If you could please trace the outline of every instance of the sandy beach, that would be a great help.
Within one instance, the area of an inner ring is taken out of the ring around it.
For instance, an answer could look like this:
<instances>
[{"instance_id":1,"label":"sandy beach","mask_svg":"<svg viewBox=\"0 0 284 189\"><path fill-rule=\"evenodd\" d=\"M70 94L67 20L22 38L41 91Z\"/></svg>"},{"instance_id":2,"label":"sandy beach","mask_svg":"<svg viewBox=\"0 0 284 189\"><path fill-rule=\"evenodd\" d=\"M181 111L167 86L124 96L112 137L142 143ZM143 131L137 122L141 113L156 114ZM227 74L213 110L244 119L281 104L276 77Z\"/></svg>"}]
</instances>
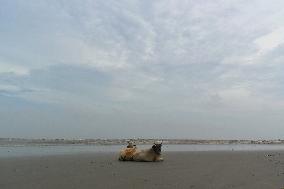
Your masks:
<instances>
[{"instance_id":1,"label":"sandy beach","mask_svg":"<svg viewBox=\"0 0 284 189\"><path fill-rule=\"evenodd\" d=\"M284 186L284 151L278 152L276 151L268 152L216 152L170 152L164 153L165 161L160 163L119 162L117 159L117 154L112 152L87 154L46 156L36 157L26 157L0 158L0 189L29 189L33 188L44 189L101 189L108 188L125 189L156 188L160 189L169 188L220 189L236 188L241 189L282 189Z\"/></svg>"}]
</instances>

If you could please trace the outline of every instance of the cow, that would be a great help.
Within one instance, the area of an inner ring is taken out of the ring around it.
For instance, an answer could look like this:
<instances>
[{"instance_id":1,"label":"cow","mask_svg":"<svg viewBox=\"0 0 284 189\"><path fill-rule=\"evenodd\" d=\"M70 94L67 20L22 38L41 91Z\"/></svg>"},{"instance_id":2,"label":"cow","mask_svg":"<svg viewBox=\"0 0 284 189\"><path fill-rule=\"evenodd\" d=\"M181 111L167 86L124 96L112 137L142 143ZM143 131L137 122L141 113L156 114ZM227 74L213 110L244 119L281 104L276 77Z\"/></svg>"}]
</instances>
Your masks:
<instances>
[{"instance_id":1,"label":"cow","mask_svg":"<svg viewBox=\"0 0 284 189\"><path fill-rule=\"evenodd\" d=\"M122 161L133 161L133 154L136 152L137 148L135 144L131 141L127 141L128 143L127 147L124 149L120 151L119 160Z\"/></svg>"},{"instance_id":2,"label":"cow","mask_svg":"<svg viewBox=\"0 0 284 189\"><path fill-rule=\"evenodd\" d=\"M163 161L163 159L161 155L161 152L162 142L157 142L156 141L150 149L146 149L140 150L135 146L134 146L130 148L126 148L120 151L119 158L120 161L130 161L149 162L156 162Z\"/></svg>"}]
</instances>

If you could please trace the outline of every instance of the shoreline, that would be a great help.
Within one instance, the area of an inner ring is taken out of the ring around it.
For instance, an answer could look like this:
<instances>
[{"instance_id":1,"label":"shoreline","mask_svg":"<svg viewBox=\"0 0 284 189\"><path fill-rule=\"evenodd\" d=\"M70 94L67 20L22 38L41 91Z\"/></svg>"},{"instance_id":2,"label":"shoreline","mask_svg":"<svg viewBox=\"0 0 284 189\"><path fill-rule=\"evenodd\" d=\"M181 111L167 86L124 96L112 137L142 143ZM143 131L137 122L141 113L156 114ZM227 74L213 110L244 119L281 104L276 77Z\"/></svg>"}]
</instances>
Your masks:
<instances>
[{"instance_id":1,"label":"shoreline","mask_svg":"<svg viewBox=\"0 0 284 189\"><path fill-rule=\"evenodd\" d=\"M32 145L10 146L0 146L0 158L7 157L23 157L30 156L28 157L37 156L63 155L88 154L110 152L115 153L126 147L125 145L87 145L81 144L79 145ZM284 153L284 145L280 145L276 144L272 145L248 144L220 144L216 145L212 144L184 144L180 145L172 144L168 144L162 146L162 153L173 152L211 152L228 152L232 151L245 152L253 152L274 151L272 152L283 151ZM152 146L150 145L138 145L138 149L146 149Z\"/></svg>"},{"instance_id":2,"label":"shoreline","mask_svg":"<svg viewBox=\"0 0 284 189\"><path fill-rule=\"evenodd\" d=\"M86 145L82 144L80 145L44 145L10 146L0 146L0 158L13 157L34 157L60 155L67 155L103 153L116 153L127 146L123 145ZM178 153L179 152L232 152L263 152L267 151L276 152L284 152L284 145L263 145L255 144L257 145L247 144L232 144L226 145L220 144L216 145L210 144L204 144L198 145L194 144L190 145L176 145L168 144L162 146L162 153L174 152ZM138 149L146 149L152 146L150 145L138 145Z\"/></svg>"},{"instance_id":3,"label":"shoreline","mask_svg":"<svg viewBox=\"0 0 284 189\"><path fill-rule=\"evenodd\" d=\"M46 138L40 139L34 139L14 138L0 138L0 146L17 145L120 145L127 144L127 141L132 140L135 144L140 145L148 145L152 144L156 141L159 140L163 141L163 144L172 145L186 145L197 144L199 145L204 144L208 145L211 144L216 145L221 144L219 145L234 144L284 144L284 140L279 139L273 140L237 140L233 139L229 140L220 140L192 139L136 139L44 139Z\"/></svg>"}]
</instances>

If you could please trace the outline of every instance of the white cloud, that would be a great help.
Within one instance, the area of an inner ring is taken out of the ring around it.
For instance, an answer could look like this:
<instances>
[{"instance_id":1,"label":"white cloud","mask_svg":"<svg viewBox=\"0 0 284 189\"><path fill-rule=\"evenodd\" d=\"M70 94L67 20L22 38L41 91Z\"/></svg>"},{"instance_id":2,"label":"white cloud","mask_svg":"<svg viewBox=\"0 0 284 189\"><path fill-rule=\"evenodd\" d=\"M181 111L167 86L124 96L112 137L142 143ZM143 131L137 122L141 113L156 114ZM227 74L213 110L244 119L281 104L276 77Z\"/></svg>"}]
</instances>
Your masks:
<instances>
[{"instance_id":1,"label":"white cloud","mask_svg":"<svg viewBox=\"0 0 284 189\"><path fill-rule=\"evenodd\" d=\"M28 75L30 70L28 69L30 68L23 67L25 66L11 64L0 62L0 74L7 73L11 73L17 75Z\"/></svg>"},{"instance_id":2,"label":"white cloud","mask_svg":"<svg viewBox=\"0 0 284 189\"><path fill-rule=\"evenodd\" d=\"M267 34L258 38L254 41L257 46L258 50L257 55L261 56L266 54L267 53L268 53L279 46L280 45L284 43L284 27L280 27L282 28L278 28Z\"/></svg>"},{"instance_id":3,"label":"white cloud","mask_svg":"<svg viewBox=\"0 0 284 189\"><path fill-rule=\"evenodd\" d=\"M256 46L256 52L253 54L243 58L241 60L237 60L240 62L249 64L262 63L262 59L271 52L281 45L284 44L284 27L281 27L274 30L269 33L259 37L258 38L254 40L254 42Z\"/></svg>"},{"instance_id":4,"label":"white cloud","mask_svg":"<svg viewBox=\"0 0 284 189\"><path fill-rule=\"evenodd\" d=\"M246 88L235 87L235 88L228 89L221 91L218 92L218 93L221 97L222 98L226 100L227 101L234 101L239 99L248 98L250 97L251 92Z\"/></svg>"},{"instance_id":5,"label":"white cloud","mask_svg":"<svg viewBox=\"0 0 284 189\"><path fill-rule=\"evenodd\" d=\"M19 4L10 2L10 6L1 6L7 11L0 17L1 25L6 30L0 30L0 56L5 57L5 61L0 62L0 90L14 92L20 98L34 102L42 102L66 107L71 106L75 108L98 112L103 111L112 113L114 109L127 113L140 113L141 115L155 113L161 116L174 115L179 118L179 113L189 114L195 112L209 116L215 113L214 108L218 109L220 115L226 115L230 110L239 109L237 117L253 110L263 110L268 107L269 113L281 109L283 98L283 77L281 64L283 59L280 46L284 43L284 15L280 1L273 1L279 5L264 1L252 1L248 2L240 0L230 1L161 1L80 1L67 1L47 1L38 4L34 1ZM30 93L21 93L22 89L37 89ZM203 122L192 116L196 122ZM280 64L271 64L276 61Z\"/></svg>"},{"instance_id":6,"label":"white cloud","mask_svg":"<svg viewBox=\"0 0 284 189\"><path fill-rule=\"evenodd\" d=\"M15 93L21 91L21 90L18 86L12 85L6 85L0 84L0 92Z\"/></svg>"}]
</instances>

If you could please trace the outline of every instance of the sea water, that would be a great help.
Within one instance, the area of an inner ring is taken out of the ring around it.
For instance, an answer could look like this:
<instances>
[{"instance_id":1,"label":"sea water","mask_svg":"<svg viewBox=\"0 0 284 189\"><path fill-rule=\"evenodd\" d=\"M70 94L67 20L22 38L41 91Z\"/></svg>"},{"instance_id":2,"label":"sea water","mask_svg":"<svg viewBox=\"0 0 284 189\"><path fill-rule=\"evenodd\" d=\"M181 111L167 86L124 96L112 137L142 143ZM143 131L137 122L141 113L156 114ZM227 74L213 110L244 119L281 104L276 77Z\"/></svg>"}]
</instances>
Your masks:
<instances>
[{"instance_id":1,"label":"sea water","mask_svg":"<svg viewBox=\"0 0 284 189\"><path fill-rule=\"evenodd\" d=\"M21 146L0 146L0 158L7 157L13 157L36 156L60 155L77 154L102 153L111 152L117 152L125 146L119 145L52 145L44 146L32 145L24 146L26 145ZM163 145L162 150L164 152L173 152L184 151L182 152L191 151L284 151L284 144L227 144L229 145L222 144L216 145L210 144L212 145L203 144L201 145L197 144L192 145ZM138 148L145 149L151 147L151 145L139 145Z\"/></svg>"}]
</instances>

